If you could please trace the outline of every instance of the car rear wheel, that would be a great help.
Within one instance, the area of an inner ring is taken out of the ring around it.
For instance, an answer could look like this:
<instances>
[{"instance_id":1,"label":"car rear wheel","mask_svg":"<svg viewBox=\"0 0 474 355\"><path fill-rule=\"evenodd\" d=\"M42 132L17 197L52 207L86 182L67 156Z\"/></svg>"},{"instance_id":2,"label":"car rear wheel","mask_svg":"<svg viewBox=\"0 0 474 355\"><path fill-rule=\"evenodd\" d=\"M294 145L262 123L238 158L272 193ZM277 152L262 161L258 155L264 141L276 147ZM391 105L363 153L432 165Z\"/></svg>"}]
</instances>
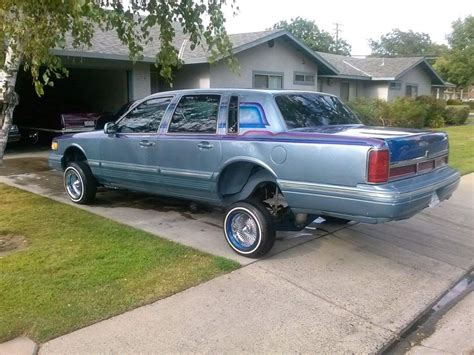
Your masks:
<instances>
[{"instance_id":1,"label":"car rear wheel","mask_svg":"<svg viewBox=\"0 0 474 355\"><path fill-rule=\"evenodd\" d=\"M232 249L240 255L252 258L257 258L263 256L273 247L275 239L275 231L273 221L270 214L263 205L255 202L245 202L243 201L232 204L227 211L224 220L224 232L226 240Z\"/></svg>"},{"instance_id":2,"label":"car rear wheel","mask_svg":"<svg viewBox=\"0 0 474 355\"><path fill-rule=\"evenodd\" d=\"M64 172L64 184L65 190L69 198L74 202L78 204L89 204L94 200L97 189L97 185L94 177L88 165L80 160L76 162L72 162L68 164Z\"/></svg>"}]
</instances>

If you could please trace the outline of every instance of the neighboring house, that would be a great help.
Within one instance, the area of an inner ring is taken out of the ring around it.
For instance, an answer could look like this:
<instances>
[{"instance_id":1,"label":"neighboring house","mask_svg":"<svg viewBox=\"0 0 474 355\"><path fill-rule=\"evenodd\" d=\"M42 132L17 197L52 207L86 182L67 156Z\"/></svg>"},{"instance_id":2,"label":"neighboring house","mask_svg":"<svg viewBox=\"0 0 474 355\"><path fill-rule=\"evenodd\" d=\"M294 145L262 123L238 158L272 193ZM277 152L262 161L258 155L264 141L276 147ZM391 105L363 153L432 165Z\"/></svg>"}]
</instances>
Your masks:
<instances>
[{"instance_id":1,"label":"neighboring house","mask_svg":"<svg viewBox=\"0 0 474 355\"><path fill-rule=\"evenodd\" d=\"M442 85L433 85L432 88L432 94L434 98L447 100L452 99L457 99L458 97L456 91L456 85L452 83L446 82Z\"/></svg>"},{"instance_id":2,"label":"neighboring house","mask_svg":"<svg viewBox=\"0 0 474 355\"><path fill-rule=\"evenodd\" d=\"M207 48L199 46L193 50L187 37L176 25L174 45L184 65L175 73L172 89L198 88L261 88L321 91L339 95L344 101L363 96L376 97L389 100L397 96L431 95L432 84L444 85L443 81L423 58L370 58L362 59L315 52L285 30L276 30L229 35L240 67L239 72L234 72L223 63L209 63ZM155 66L155 54L159 51L160 43L155 40L145 46L143 57L134 63L129 59L128 48L121 43L115 32L97 30L89 48L74 48L70 46L52 50L69 70L69 79L55 81L55 88L46 88L46 95L39 103L27 75L21 70L17 82L17 91L21 96L20 105L32 107L39 104L84 107L90 112L113 112L127 101L141 98L152 93L171 89L169 85L161 79ZM152 37L158 38L158 33L152 33Z\"/></svg>"},{"instance_id":3,"label":"neighboring house","mask_svg":"<svg viewBox=\"0 0 474 355\"><path fill-rule=\"evenodd\" d=\"M320 82L317 90L338 95L345 101L353 100L359 97L373 97L389 101L400 96L414 97L424 95L432 95L432 85L444 85L444 82L429 63L422 57L375 58L373 57L357 58L319 52L317 53L338 70L337 75L319 75Z\"/></svg>"}]
</instances>

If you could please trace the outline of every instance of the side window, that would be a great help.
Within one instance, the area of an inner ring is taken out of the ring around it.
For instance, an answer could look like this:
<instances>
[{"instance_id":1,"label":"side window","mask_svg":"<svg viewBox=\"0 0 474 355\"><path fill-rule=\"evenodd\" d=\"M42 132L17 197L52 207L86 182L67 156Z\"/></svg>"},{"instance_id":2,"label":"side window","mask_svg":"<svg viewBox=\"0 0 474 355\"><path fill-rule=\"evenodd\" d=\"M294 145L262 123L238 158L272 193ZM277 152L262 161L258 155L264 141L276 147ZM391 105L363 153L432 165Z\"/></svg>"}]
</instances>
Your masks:
<instances>
[{"instance_id":1,"label":"side window","mask_svg":"<svg viewBox=\"0 0 474 355\"><path fill-rule=\"evenodd\" d=\"M117 131L120 133L155 133L158 129L162 118L171 100L170 96L164 98L154 98L146 101L140 104L129 112L124 118L117 123Z\"/></svg>"},{"instance_id":2,"label":"side window","mask_svg":"<svg viewBox=\"0 0 474 355\"><path fill-rule=\"evenodd\" d=\"M187 95L182 97L177 106L171 120L168 132L173 133L216 133L218 112L219 111L220 95Z\"/></svg>"},{"instance_id":3,"label":"side window","mask_svg":"<svg viewBox=\"0 0 474 355\"><path fill-rule=\"evenodd\" d=\"M230 100L229 101L228 118L227 127L227 133L230 134L237 134L239 130L238 122L239 112L239 97L237 96L231 96Z\"/></svg>"},{"instance_id":4,"label":"side window","mask_svg":"<svg viewBox=\"0 0 474 355\"><path fill-rule=\"evenodd\" d=\"M248 129L265 128L268 124L263 107L259 103L247 102L240 102L239 127L242 129Z\"/></svg>"}]
</instances>

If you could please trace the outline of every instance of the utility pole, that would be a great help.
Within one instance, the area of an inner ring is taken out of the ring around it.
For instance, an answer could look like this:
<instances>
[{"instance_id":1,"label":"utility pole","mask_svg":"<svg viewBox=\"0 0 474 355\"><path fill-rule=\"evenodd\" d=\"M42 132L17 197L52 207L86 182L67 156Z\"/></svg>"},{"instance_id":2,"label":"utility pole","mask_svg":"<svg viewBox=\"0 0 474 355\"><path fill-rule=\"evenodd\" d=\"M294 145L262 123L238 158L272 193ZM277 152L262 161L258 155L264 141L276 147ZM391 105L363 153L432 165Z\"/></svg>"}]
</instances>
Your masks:
<instances>
[{"instance_id":1,"label":"utility pole","mask_svg":"<svg viewBox=\"0 0 474 355\"><path fill-rule=\"evenodd\" d=\"M336 53L339 53L339 32L342 32L341 28L343 24L335 22L337 23L334 23L335 27L335 31L336 49Z\"/></svg>"}]
</instances>

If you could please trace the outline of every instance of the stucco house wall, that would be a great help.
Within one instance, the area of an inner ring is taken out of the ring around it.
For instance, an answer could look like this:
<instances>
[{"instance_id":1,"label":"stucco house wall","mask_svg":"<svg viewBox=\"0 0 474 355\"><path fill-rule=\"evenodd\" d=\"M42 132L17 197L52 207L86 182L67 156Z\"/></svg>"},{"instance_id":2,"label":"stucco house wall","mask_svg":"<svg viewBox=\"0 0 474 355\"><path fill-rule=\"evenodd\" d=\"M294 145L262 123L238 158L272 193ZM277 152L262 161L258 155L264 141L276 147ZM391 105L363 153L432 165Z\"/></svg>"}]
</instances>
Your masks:
<instances>
[{"instance_id":1,"label":"stucco house wall","mask_svg":"<svg viewBox=\"0 0 474 355\"><path fill-rule=\"evenodd\" d=\"M349 83L349 101L354 100L358 97L363 93L363 81L350 79L340 79L336 78L320 77L319 82L320 84L318 90L322 92L327 93L341 97L341 82Z\"/></svg>"},{"instance_id":2,"label":"stucco house wall","mask_svg":"<svg viewBox=\"0 0 474 355\"><path fill-rule=\"evenodd\" d=\"M431 94L431 78L424 69L418 66L411 69L399 79L401 86L400 90L388 89L388 101L392 100L397 97L405 96L406 92L406 85L418 85L418 96L428 95L429 97Z\"/></svg>"},{"instance_id":3,"label":"stucco house wall","mask_svg":"<svg viewBox=\"0 0 474 355\"><path fill-rule=\"evenodd\" d=\"M194 64L182 66L175 76L173 85L173 89L204 88L210 88L210 64L206 63L201 64Z\"/></svg>"},{"instance_id":4,"label":"stucco house wall","mask_svg":"<svg viewBox=\"0 0 474 355\"><path fill-rule=\"evenodd\" d=\"M384 100L388 100L388 82L386 81L364 81L361 95L359 96L371 98L376 98Z\"/></svg>"},{"instance_id":5,"label":"stucco house wall","mask_svg":"<svg viewBox=\"0 0 474 355\"><path fill-rule=\"evenodd\" d=\"M131 99L136 100L145 97L151 93L150 67L149 63L136 63L133 67L131 74L131 79L129 84L131 92Z\"/></svg>"},{"instance_id":6,"label":"stucco house wall","mask_svg":"<svg viewBox=\"0 0 474 355\"><path fill-rule=\"evenodd\" d=\"M236 54L240 68L240 73L235 73L231 71L225 63L210 64L210 88L226 87L231 88L253 88L253 77L254 73L274 73L283 75L283 89L310 90L315 91L317 88L317 75L318 69L314 61L304 54L300 52L292 45L285 41L280 39L276 39L272 48L268 43L264 43L248 50ZM294 72L299 72L312 74L316 77L313 85L300 85L294 83Z\"/></svg>"},{"instance_id":7,"label":"stucco house wall","mask_svg":"<svg viewBox=\"0 0 474 355\"><path fill-rule=\"evenodd\" d=\"M339 98L340 94L340 80L338 79L332 78L328 78L324 77L326 78L319 78L320 82L320 86L319 91L327 93L338 96Z\"/></svg>"}]
</instances>

